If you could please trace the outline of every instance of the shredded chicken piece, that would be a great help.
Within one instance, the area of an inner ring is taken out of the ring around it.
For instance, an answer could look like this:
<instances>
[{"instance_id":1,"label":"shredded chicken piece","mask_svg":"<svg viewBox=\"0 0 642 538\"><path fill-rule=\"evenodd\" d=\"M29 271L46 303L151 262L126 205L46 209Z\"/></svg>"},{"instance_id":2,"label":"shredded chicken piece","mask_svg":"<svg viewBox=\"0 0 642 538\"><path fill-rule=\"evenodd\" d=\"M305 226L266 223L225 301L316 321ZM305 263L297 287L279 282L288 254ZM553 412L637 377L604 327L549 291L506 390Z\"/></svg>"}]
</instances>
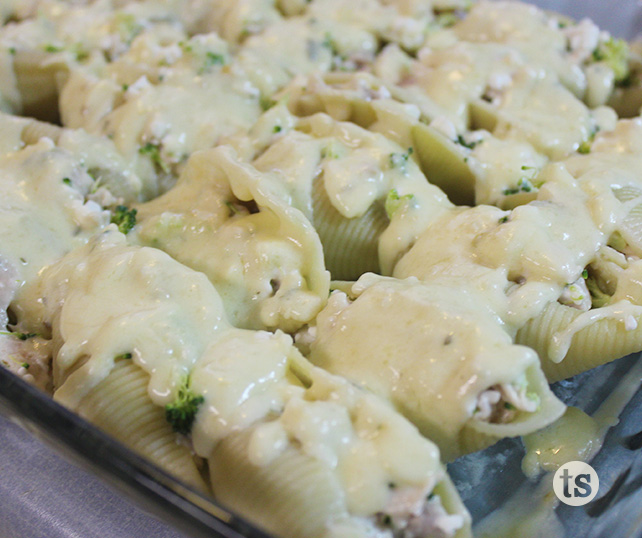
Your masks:
<instances>
[{"instance_id":1,"label":"shredded chicken piece","mask_svg":"<svg viewBox=\"0 0 642 538\"><path fill-rule=\"evenodd\" d=\"M581 63L590 57L592 53L598 45L602 34L599 28L589 19L585 18L576 25L570 25L564 29L564 33L567 38L571 59L577 63Z\"/></svg>"},{"instance_id":2,"label":"shredded chicken piece","mask_svg":"<svg viewBox=\"0 0 642 538\"><path fill-rule=\"evenodd\" d=\"M501 393L497 390L489 389L480 394L477 401L477 407L475 413L475 418L482 421L489 421L494 412L497 405L501 399Z\"/></svg>"},{"instance_id":3,"label":"shredded chicken piece","mask_svg":"<svg viewBox=\"0 0 642 538\"><path fill-rule=\"evenodd\" d=\"M464 524L462 516L449 514L443 506L441 498L437 495L430 493L433 486L423 488L407 487L394 489L385 513L379 514L377 522L380 527L386 527L390 529L394 538L448 538L454 535Z\"/></svg>"},{"instance_id":4,"label":"shredded chicken piece","mask_svg":"<svg viewBox=\"0 0 642 538\"><path fill-rule=\"evenodd\" d=\"M522 411L531 413L536 411L539 405L538 397L527 392L527 383L523 382L521 383L505 383L494 385L481 393L478 397L474 417L478 420L494 423L507 423L511 421L519 411Z\"/></svg>"},{"instance_id":5,"label":"shredded chicken piece","mask_svg":"<svg viewBox=\"0 0 642 538\"><path fill-rule=\"evenodd\" d=\"M51 365L51 341L35 336L23 340L10 333L6 334L0 334L0 364L30 383L45 391L51 392L52 388Z\"/></svg>"}]
</instances>

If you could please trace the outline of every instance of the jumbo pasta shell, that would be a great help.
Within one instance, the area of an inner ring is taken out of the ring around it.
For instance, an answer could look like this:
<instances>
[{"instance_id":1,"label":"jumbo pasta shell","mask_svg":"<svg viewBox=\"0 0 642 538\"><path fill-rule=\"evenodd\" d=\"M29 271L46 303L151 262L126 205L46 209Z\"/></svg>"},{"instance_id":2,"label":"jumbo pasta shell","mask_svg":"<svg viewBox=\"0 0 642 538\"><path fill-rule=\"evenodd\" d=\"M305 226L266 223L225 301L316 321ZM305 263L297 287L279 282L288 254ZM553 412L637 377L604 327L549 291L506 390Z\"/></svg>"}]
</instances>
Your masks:
<instances>
[{"instance_id":1,"label":"jumbo pasta shell","mask_svg":"<svg viewBox=\"0 0 642 538\"><path fill-rule=\"evenodd\" d=\"M327 523L338 516L345 515L345 502L342 488L337 478L328 466L291 446L268 464L260 466L253 464L248 455L249 445L253 429L229 436L217 447L209 459L210 476L215 496L223 503L232 509L247 515L253 522L278 536L286 538L317 538L323 536Z\"/></svg>"},{"instance_id":2,"label":"jumbo pasta shell","mask_svg":"<svg viewBox=\"0 0 642 538\"><path fill-rule=\"evenodd\" d=\"M413 145L418 156L420 165L422 170L430 182L443 190L452 202L458 205L474 205L476 176L468 163L470 151L450 140L435 129L422 123L417 123L412 129Z\"/></svg>"},{"instance_id":3,"label":"jumbo pasta shell","mask_svg":"<svg viewBox=\"0 0 642 538\"><path fill-rule=\"evenodd\" d=\"M312 192L313 214L313 223L323 246L326 267L330 270L333 278L337 280L355 280L362 274L366 272L379 272L378 243L379 238L388 225L389 221L382 203L376 202L360 217L349 219L340 214L332 204L326 192L322 178L318 177L314 180Z\"/></svg>"},{"instance_id":4,"label":"jumbo pasta shell","mask_svg":"<svg viewBox=\"0 0 642 538\"><path fill-rule=\"evenodd\" d=\"M627 330L625 324L618 318L605 318L596 320L573 334L569 349L561 362L553 362L549 357L549 345L556 333L565 329L580 316L588 313L557 303L550 303L540 315L532 319L517 333L516 342L531 347L538 352L544 372L550 383L570 377L635 352L642 351L642 327L638 324L634 330ZM592 313L601 309L592 309Z\"/></svg>"},{"instance_id":5,"label":"jumbo pasta shell","mask_svg":"<svg viewBox=\"0 0 642 538\"><path fill-rule=\"evenodd\" d=\"M108 376L93 389L80 403L77 410L79 414L130 448L188 484L203 492L207 492L208 488L200 475L191 452L186 443L181 443L166 421L163 408L155 405L148 396L147 389L149 375L133 363L131 359L121 359L116 361L114 367Z\"/></svg>"}]
</instances>

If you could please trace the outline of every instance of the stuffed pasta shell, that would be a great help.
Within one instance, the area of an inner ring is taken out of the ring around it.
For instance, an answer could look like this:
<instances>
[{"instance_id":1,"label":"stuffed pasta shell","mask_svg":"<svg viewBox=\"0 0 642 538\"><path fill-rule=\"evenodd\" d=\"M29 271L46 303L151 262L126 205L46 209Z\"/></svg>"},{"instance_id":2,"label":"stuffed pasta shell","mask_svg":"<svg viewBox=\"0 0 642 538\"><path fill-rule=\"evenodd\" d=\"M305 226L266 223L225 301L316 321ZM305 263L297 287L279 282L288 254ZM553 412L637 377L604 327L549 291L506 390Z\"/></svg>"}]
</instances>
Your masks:
<instances>
[{"instance_id":1,"label":"stuffed pasta shell","mask_svg":"<svg viewBox=\"0 0 642 538\"><path fill-rule=\"evenodd\" d=\"M286 114L278 119L286 126L268 143L268 147L252 162L259 171L274 173L291 195L293 205L301 210L313 223L323 245L326 265L335 279L355 278L365 271L389 271L393 260L403 253L432 219L451 206L444 194L437 188L428 183L415 162L413 148L404 148L379 133L369 131L349 122L340 122L323 113L297 119Z\"/></svg>"},{"instance_id":2,"label":"stuffed pasta shell","mask_svg":"<svg viewBox=\"0 0 642 538\"><path fill-rule=\"evenodd\" d=\"M329 276L324 266L321 244L313 227L301 212L290 205L290 197L283 185L272 175L258 172L252 165L241 163L231 147L220 147L192 155L176 185L163 195L150 202L136 206L136 224L129 236L137 243L162 249L183 263L206 274L222 294L228 316L234 325L246 328L278 328L291 332L311 320L322 307L329 292Z\"/></svg>"},{"instance_id":3,"label":"stuffed pasta shell","mask_svg":"<svg viewBox=\"0 0 642 538\"><path fill-rule=\"evenodd\" d=\"M343 292L335 292L324 311L318 316L310 349L310 358L316 365L342 376L388 399L428 437L434 440L447 460L488 445L503 437L520 435L534 431L556 420L564 412L564 406L551 392L539 365L537 354L527 347L514 345L500 320L476 290L462 283L443 280L424 284L412 278L403 280L364 275L351 287L352 301Z\"/></svg>"}]
</instances>

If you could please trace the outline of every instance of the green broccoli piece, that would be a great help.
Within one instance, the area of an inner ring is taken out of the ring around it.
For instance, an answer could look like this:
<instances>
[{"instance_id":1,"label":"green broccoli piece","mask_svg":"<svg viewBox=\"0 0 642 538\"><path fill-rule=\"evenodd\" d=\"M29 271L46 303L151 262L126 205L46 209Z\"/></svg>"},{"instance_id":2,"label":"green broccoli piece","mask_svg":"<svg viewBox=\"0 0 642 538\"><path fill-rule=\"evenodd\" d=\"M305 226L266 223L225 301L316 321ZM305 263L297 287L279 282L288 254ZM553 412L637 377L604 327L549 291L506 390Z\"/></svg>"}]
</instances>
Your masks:
<instances>
[{"instance_id":1,"label":"green broccoli piece","mask_svg":"<svg viewBox=\"0 0 642 538\"><path fill-rule=\"evenodd\" d=\"M591 151L591 142L587 140L588 141L583 141L578 148L578 153L583 154L589 154Z\"/></svg>"},{"instance_id":2,"label":"green broccoli piece","mask_svg":"<svg viewBox=\"0 0 642 538\"><path fill-rule=\"evenodd\" d=\"M603 291L602 290L594 279L590 277L586 279L586 284L592 299L592 304L593 308L599 308L610 304L611 296Z\"/></svg>"},{"instance_id":3,"label":"green broccoli piece","mask_svg":"<svg viewBox=\"0 0 642 538\"><path fill-rule=\"evenodd\" d=\"M409 194L401 196L400 197L396 189L391 189L388 194L384 206L385 210L389 219L392 219L393 215L406 203L410 201L414 196L413 194Z\"/></svg>"},{"instance_id":4,"label":"green broccoli piece","mask_svg":"<svg viewBox=\"0 0 642 538\"><path fill-rule=\"evenodd\" d=\"M126 234L135 226L137 210L135 209L129 209L123 205L118 205L115 209L110 222L117 225L120 232Z\"/></svg>"},{"instance_id":5,"label":"green broccoli piece","mask_svg":"<svg viewBox=\"0 0 642 538\"><path fill-rule=\"evenodd\" d=\"M583 154L587 154L591 152L591 148L597 134L599 130L599 126L595 126L591 131L587 140L583 141L578 148L578 153Z\"/></svg>"},{"instance_id":6,"label":"green broccoli piece","mask_svg":"<svg viewBox=\"0 0 642 538\"><path fill-rule=\"evenodd\" d=\"M147 143L138 150L141 155L148 155L154 164L158 166L163 172L168 173L169 171L169 167L165 161L161 158L160 149L159 145L151 143Z\"/></svg>"},{"instance_id":7,"label":"green broccoli piece","mask_svg":"<svg viewBox=\"0 0 642 538\"><path fill-rule=\"evenodd\" d=\"M630 73L629 64L629 57L630 53L628 44L625 40L612 38L599 44L592 54L592 57L595 62L601 61L605 62L613 71L615 76L615 82L620 83L627 79Z\"/></svg>"},{"instance_id":8,"label":"green broccoli piece","mask_svg":"<svg viewBox=\"0 0 642 538\"><path fill-rule=\"evenodd\" d=\"M177 397L173 403L166 405L165 410L165 417L167 421L172 427L173 431L187 436L191 431L196 415L200 406L204 401L203 395L195 395L189 387L189 377L186 377L179 389Z\"/></svg>"}]
</instances>

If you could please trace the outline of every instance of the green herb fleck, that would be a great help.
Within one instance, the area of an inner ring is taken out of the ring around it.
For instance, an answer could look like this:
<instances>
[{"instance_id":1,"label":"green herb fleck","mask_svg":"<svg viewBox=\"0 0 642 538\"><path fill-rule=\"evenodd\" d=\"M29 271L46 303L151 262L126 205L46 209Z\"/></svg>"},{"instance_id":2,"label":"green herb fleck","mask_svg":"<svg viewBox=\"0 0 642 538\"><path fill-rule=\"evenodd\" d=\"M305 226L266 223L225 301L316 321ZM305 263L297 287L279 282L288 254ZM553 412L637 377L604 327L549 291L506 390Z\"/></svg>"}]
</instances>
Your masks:
<instances>
[{"instance_id":1,"label":"green herb fleck","mask_svg":"<svg viewBox=\"0 0 642 538\"><path fill-rule=\"evenodd\" d=\"M63 48L59 46L56 46L52 44L49 44L45 46L44 50L49 53L55 53L63 51Z\"/></svg>"},{"instance_id":2,"label":"green herb fleck","mask_svg":"<svg viewBox=\"0 0 642 538\"><path fill-rule=\"evenodd\" d=\"M508 216L504 216L498 220L499 224L502 224L508 222L509 218Z\"/></svg>"},{"instance_id":3,"label":"green herb fleck","mask_svg":"<svg viewBox=\"0 0 642 538\"><path fill-rule=\"evenodd\" d=\"M475 140L468 142L466 141L462 135L458 135L456 141L456 142L462 146L472 150L473 149L484 140Z\"/></svg>"},{"instance_id":4,"label":"green herb fleck","mask_svg":"<svg viewBox=\"0 0 642 538\"><path fill-rule=\"evenodd\" d=\"M126 234L135 226L137 210L135 209L129 209L123 205L118 205L115 209L111 219L111 222L117 225L120 232Z\"/></svg>"},{"instance_id":5,"label":"green herb fleck","mask_svg":"<svg viewBox=\"0 0 642 538\"><path fill-rule=\"evenodd\" d=\"M114 358L115 361L122 360L128 360L132 359L133 355L131 352L127 352L116 356Z\"/></svg>"},{"instance_id":6,"label":"green herb fleck","mask_svg":"<svg viewBox=\"0 0 642 538\"><path fill-rule=\"evenodd\" d=\"M274 134L275 133L278 133L282 131L282 127L278 125L275 125L273 129Z\"/></svg>"},{"instance_id":7,"label":"green herb fleck","mask_svg":"<svg viewBox=\"0 0 642 538\"><path fill-rule=\"evenodd\" d=\"M35 333L11 332L7 331L0 331L0 334L11 336L20 340L23 341L36 337L39 334Z\"/></svg>"},{"instance_id":8,"label":"green herb fleck","mask_svg":"<svg viewBox=\"0 0 642 538\"><path fill-rule=\"evenodd\" d=\"M11 55L15 55L17 51L15 47L10 47L8 50Z\"/></svg>"},{"instance_id":9,"label":"green herb fleck","mask_svg":"<svg viewBox=\"0 0 642 538\"><path fill-rule=\"evenodd\" d=\"M504 408L508 410L514 410L515 408L515 406L508 402L505 402L504 404Z\"/></svg>"},{"instance_id":10,"label":"green herb fleck","mask_svg":"<svg viewBox=\"0 0 642 538\"><path fill-rule=\"evenodd\" d=\"M406 170L406 165L414 151L413 147L409 147L406 153L391 153L389 157L389 164L391 168L397 168L401 169L405 174Z\"/></svg>"},{"instance_id":11,"label":"green herb fleck","mask_svg":"<svg viewBox=\"0 0 642 538\"><path fill-rule=\"evenodd\" d=\"M71 179L67 177L66 177L62 179L62 182L66 185L71 186Z\"/></svg>"},{"instance_id":12,"label":"green herb fleck","mask_svg":"<svg viewBox=\"0 0 642 538\"><path fill-rule=\"evenodd\" d=\"M225 204L226 205L230 212L230 217L231 217L240 213L239 209L234 203L230 201L226 201Z\"/></svg>"},{"instance_id":13,"label":"green herb fleck","mask_svg":"<svg viewBox=\"0 0 642 538\"><path fill-rule=\"evenodd\" d=\"M177 397L173 403L166 405L165 410L165 418L175 432L185 435L187 435L191 432L192 426L200 405L205 401L203 395L195 395L189 387L189 377L186 377L179 388Z\"/></svg>"},{"instance_id":14,"label":"green herb fleck","mask_svg":"<svg viewBox=\"0 0 642 538\"><path fill-rule=\"evenodd\" d=\"M199 75L208 71L214 66L220 66L226 64L225 58L222 54L211 52L213 51L207 51L205 54L204 65L199 71Z\"/></svg>"},{"instance_id":15,"label":"green herb fleck","mask_svg":"<svg viewBox=\"0 0 642 538\"><path fill-rule=\"evenodd\" d=\"M534 182L532 178L523 177L518 180L516 187L508 187L501 192L506 196L512 195L524 192L525 193L531 192L535 189L539 188L542 183Z\"/></svg>"},{"instance_id":16,"label":"green herb fleck","mask_svg":"<svg viewBox=\"0 0 642 538\"><path fill-rule=\"evenodd\" d=\"M585 268L582 272L582 277L585 281L588 277L588 270L586 269Z\"/></svg>"}]
</instances>

